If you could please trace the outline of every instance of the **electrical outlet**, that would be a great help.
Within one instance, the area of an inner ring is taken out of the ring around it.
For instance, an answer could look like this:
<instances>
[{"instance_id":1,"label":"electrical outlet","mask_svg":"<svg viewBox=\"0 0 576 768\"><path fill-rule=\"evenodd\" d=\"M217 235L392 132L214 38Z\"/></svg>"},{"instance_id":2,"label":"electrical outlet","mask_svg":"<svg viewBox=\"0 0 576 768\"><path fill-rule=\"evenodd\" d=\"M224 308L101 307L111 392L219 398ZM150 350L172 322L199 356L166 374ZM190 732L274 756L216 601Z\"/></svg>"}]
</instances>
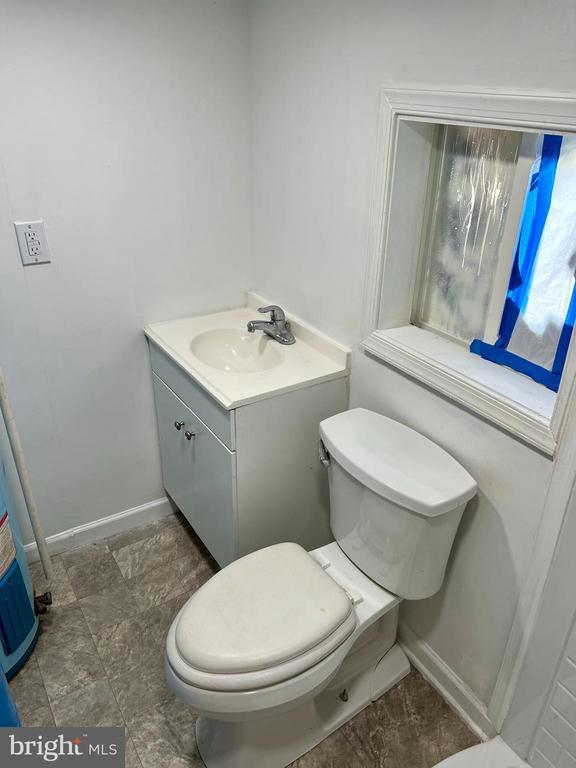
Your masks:
<instances>
[{"instance_id":1,"label":"electrical outlet","mask_svg":"<svg viewBox=\"0 0 576 768\"><path fill-rule=\"evenodd\" d=\"M25 238L28 243L35 242L39 240L39 234L37 230L28 228L32 225L27 225L27 229L25 231Z\"/></svg>"},{"instance_id":2,"label":"electrical outlet","mask_svg":"<svg viewBox=\"0 0 576 768\"><path fill-rule=\"evenodd\" d=\"M17 222L14 224L16 232L20 253L23 265L27 266L52 262L47 241L44 221L23 222Z\"/></svg>"}]
</instances>

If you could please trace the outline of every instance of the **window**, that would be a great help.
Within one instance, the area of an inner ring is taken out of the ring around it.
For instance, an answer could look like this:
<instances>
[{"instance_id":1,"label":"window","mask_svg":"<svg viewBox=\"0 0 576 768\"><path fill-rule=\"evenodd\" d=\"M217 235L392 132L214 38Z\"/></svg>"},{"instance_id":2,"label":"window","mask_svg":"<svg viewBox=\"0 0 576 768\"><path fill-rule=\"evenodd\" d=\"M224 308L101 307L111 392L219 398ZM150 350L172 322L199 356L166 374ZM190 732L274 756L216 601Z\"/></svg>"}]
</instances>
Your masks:
<instances>
[{"instance_id":1,"label":"window","mask_svg":"<svg viewBox=\"0 0 576 768\"><path fill-rule=\"evenodd\" d=\"M365 350L428 384L548 453L553 453L576 368L569 346L576 307L574 271L576 267L576 103L570 99L509 94L382 90L380 175L377 179L367 291Z\"/></svg>"},{"instance_id":2,"label":"window","mask_svg":"<svg viewBox=\"0 0 576 768\"><path fill-rule=\"evenodd\" d=\"M573 137L499 130L471 126L437 125L435 140L437 147L431 162L428 205L430 214L425 246L419 299L413 313L413 323L471 345L471 351L495 363L506 365L557 391L574 322L572 301L576 260L576 145ZM522 147L532 157L527 184L518 162ZM523 199L522 215L508 209L514 195ZM515 247L511 248L511 236L505 237L506 229L514 233ZM498 320L497 340L493 323Z\"/></svg>"}]
</instances>

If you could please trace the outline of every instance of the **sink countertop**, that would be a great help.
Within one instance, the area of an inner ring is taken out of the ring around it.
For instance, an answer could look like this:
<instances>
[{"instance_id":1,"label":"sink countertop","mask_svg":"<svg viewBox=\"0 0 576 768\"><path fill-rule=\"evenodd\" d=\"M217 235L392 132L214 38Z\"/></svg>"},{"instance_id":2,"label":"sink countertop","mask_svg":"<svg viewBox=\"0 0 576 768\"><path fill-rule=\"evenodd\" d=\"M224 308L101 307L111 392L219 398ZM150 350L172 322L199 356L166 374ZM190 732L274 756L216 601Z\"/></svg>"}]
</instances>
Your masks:
<instances>
[{"instance_id":1,"label":"sink countertop","mask_svg":"<svg viewBox=\"0 0 576 768\"><path fill-rule=\"evenodd\" d=\"M248 306L227 311L152 324L145 327L144 331L147 337L163 350L168 356L193 378L227 410L321 382L349 375L350 359L350 350L317 331L307 324L286 312L297 342L292 345L282 345L268 337L266 343L272 345L280 354L281 360L275 367L255 372L236 372L213 367L199 360L192 351L192 341L201 334L216 329L234 329L245 332L248 320L267 319L256 311L257 307L271 303L259 295L248 293L247 298ZM256 335L263 335L261 331L255 331Z\"/></svg>"}]
</instances>

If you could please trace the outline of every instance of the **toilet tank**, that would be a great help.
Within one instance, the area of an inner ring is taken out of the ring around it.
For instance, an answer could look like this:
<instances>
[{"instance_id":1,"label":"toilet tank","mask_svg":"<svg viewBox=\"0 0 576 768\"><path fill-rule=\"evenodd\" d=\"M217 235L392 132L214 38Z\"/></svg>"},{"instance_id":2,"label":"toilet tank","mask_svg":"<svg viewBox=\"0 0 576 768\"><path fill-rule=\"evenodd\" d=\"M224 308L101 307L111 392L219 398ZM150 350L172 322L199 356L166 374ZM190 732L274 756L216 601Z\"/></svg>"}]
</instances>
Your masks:
<instances>
[{"instance_id":1,"label":"toilet tank","mask_svg":"<svg viewBox=\"0 0 576 768\"><path fill-rule=\"evenodd\" d=\"M405 425L365 409L357 408L326 419L320 423L321 448L328 460L331 528L336 541L353 563L368 576L389 591L406 599L421 599L431 596L440 589L455 535L467 502L476 494L477 483L456 460L436 444Z\"/></svg>"}]
</instances>

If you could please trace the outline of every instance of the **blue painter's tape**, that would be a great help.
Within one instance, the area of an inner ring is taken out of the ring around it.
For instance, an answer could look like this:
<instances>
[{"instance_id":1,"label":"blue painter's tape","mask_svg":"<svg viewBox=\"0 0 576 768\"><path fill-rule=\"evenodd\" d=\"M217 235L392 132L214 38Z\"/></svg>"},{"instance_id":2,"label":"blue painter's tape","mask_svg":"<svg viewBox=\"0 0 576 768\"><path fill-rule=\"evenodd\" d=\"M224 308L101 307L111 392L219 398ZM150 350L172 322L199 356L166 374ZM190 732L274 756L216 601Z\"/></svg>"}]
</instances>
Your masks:
<instances>
[{"instance_id":1,"label":"blue painter's tape","mask_svg":"<svg viewBox=\"0 0 576 768\"><path fill-rule=\"evenodd\" d=\"M537 382L552 390L557 392L559 387L561 374L555 373L544 368L508 351L507 349L497 347L475 339L470 346L470 351L481 356L483 358L493 362L510 368L528 376Z\"/></svg>"},{"instance_id":2,"label":"blue painter's tape","mask_svg":"<svg viewBox=\"0 0 576 768\"><path fill-rule=\"evenodd\" d=\"M523 211L512 270L497 341L492 345L477 339L471 343L470 352L524 374L554 391L558 391L563 368L576 316L576 286L573 292L570 305L560 337L551 371L507 350L507 348L519 316L525 308L529 297L536 257L550 208L556 174L562 143L562 136L545 135L543 145L540 166L532 176Z\"/></svg>"}]
</instances>

